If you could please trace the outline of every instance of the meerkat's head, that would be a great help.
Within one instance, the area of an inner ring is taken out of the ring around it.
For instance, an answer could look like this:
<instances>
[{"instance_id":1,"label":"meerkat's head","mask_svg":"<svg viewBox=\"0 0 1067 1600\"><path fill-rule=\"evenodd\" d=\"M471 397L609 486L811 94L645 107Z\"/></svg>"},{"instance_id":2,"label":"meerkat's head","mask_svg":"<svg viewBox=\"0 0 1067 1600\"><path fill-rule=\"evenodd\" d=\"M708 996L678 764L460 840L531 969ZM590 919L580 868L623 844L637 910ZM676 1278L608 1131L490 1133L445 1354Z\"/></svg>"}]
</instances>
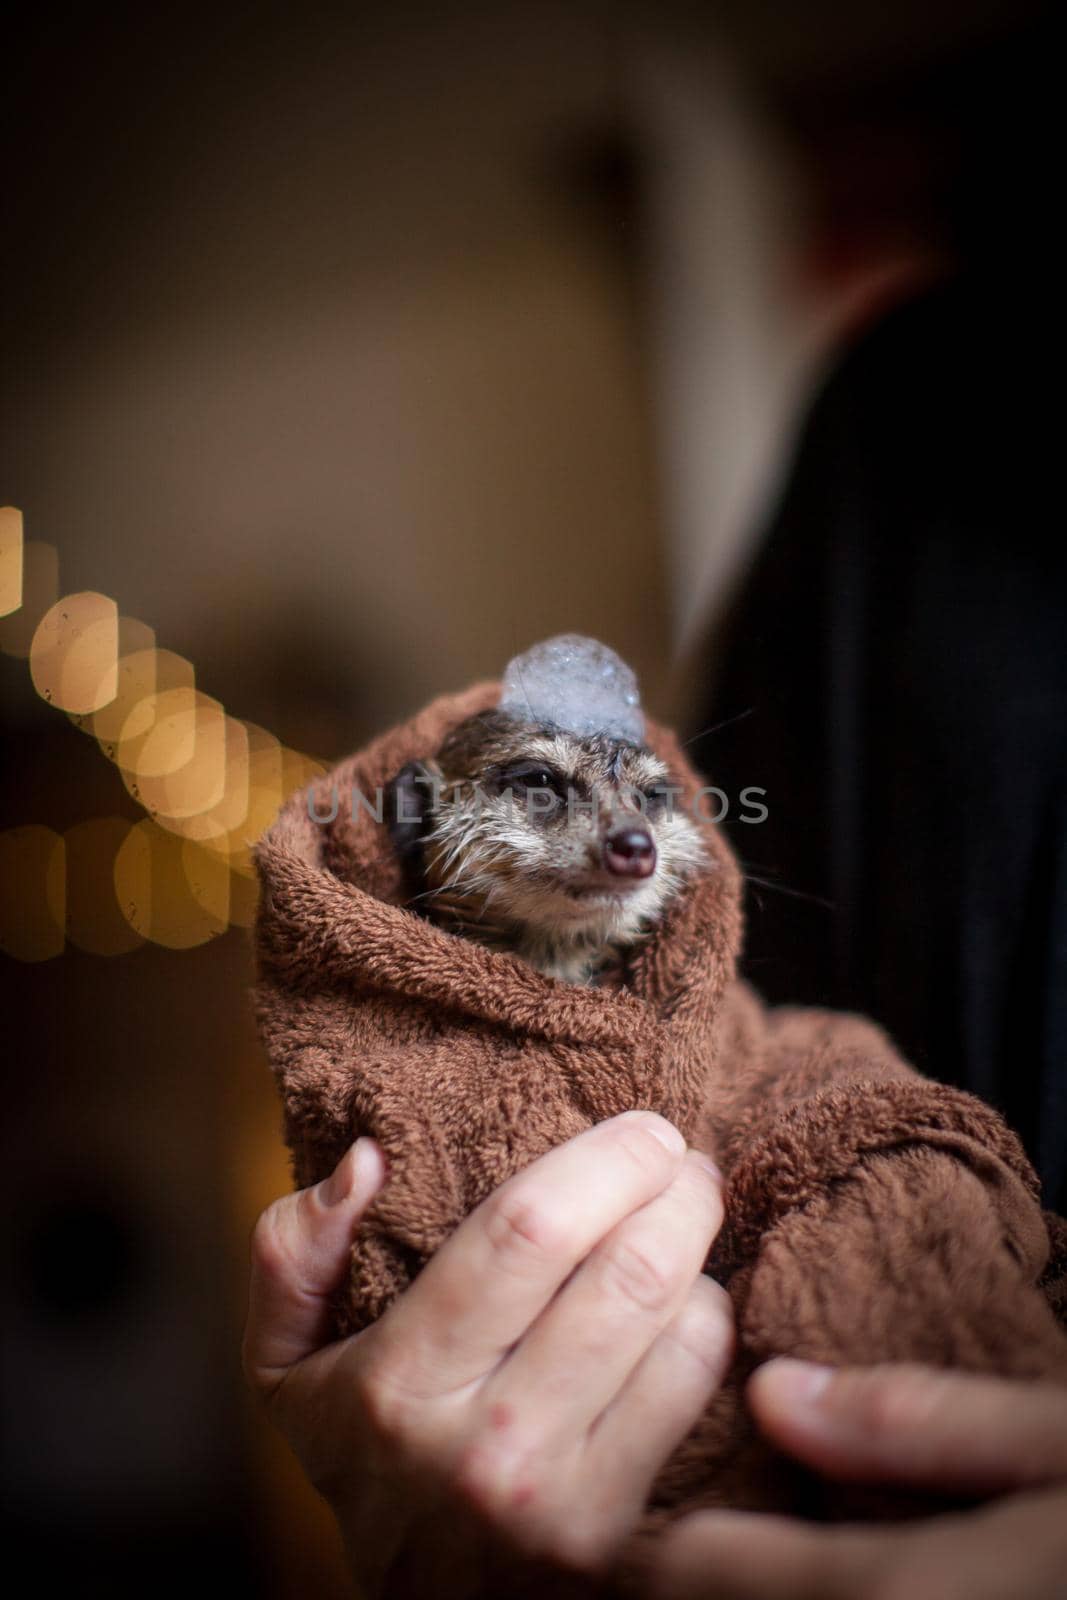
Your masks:
<instances>
[{"instance_id":1,"label":"meerkat's head","mask_svg":"<svg viewBox=\"0 0 1067 1600\"><path fill-rule=\"evenodd\" d=\"M433 761L407 767L393 783L393 835L402 852L418 852L426 911L470 935L521 953L543 970L574 979L608 948L629 945L657 921L670 899L704 858L698 828L682 806L666 765L645 746L609 733L581 733L497 710L472 717L451 732Z\"/></svg>"},{"instance_id":2,"label":"meerkat's head","mask_svg":"<svg viewBox=\"0 0 1067 1600\"><path fill-rule=\"evenodd\" d=\"M505 671L498 708L472 717L450 732L433 761L408 767L393 780L391 818L394 840L402 855L418 866L418 892L413 898L429 916L480 942L518 954L549 975L581 982L595 977L657 922L671 898L704 858L699 828L677 803L679 793L665 764L647 746L636 676L612 649L590 638L569 633L541 642L512 660Z\"/></svg>"}]
</instances>

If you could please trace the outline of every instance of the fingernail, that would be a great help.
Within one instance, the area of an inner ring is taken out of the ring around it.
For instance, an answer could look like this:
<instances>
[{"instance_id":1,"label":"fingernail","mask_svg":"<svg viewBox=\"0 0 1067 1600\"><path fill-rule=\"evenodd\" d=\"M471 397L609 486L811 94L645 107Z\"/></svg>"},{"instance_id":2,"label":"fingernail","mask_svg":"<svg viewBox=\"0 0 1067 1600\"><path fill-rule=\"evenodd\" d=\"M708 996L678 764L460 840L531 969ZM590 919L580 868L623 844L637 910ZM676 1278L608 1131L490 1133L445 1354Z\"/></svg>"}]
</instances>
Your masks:
<instances>
[{"instance_id":1,"label":"fingernail","mask_svg":"<svg viewBox=\"0 0 1067 1600\"><path fill-rule=\"evenodd\" d=\"M685 1138L676 1127L665 1119L655 1114L647 1118L645 1125L648 1132L673 1154L683 1154L686 1148Z\"/></svg>"},{"instance_id":2,"label":"fingernail","mask_svg":"<svg viewBox=\"0 0 1067 1600\"><path fill-rule=\"evenodd\" d=\"M323 1204L328 1207L340 1204L350 1197L354 1189L360 1165L360 1148L365 1140L359 1138L340 1160L331 1175L320 1183L319 1188L320 1197Z\"/></svg>"},{"instance_id":3,"label":"fingernail","mask_svg":"<svg viewBox=\"0 0 1067 1600\"><path fill-rule=\"evenodd\" d=\"M691 1148L689 1152L690 1158L708 1172L710 1176L720 1184L724 1183L723 1175L720 1168L708 1154L695 1148Z\"/></svg>"},{"instance_id":4,"label":"fingernail","mask_svg":"<svg viewBox=\"0 0 1067 1600\"><path fill-rule=\"evenodd\" d=\"M835 1370L832 1366L784 1357L777 1357L767 1363L760 1369L762 1384L772 1386L776 1397L792 1406L813 1407L819 1404Z\"/></svg>"}]
</instances>

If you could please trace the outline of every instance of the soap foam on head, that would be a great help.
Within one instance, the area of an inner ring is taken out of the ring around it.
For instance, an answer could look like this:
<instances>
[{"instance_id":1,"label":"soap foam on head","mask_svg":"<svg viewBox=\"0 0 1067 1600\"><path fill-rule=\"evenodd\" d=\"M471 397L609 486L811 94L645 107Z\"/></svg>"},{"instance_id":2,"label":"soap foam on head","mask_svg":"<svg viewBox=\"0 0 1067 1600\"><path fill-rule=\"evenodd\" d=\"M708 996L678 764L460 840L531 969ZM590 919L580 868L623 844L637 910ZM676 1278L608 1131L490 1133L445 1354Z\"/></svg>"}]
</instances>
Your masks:
<instances>
[{"instance_id":1,"label":"soap foam on head","mask_svg":"<svg viewBox=\"0 0 1067 1600\"><path fill-rule=\"evenodd\" d=\"M563 634L541 642L511 660L505 671L499 710L527 722L549 723L580 737L604 735L640 745L645 741L645 725L635 673L615 652L596 640L575 634Z\"/></svg>"}]
</instances>

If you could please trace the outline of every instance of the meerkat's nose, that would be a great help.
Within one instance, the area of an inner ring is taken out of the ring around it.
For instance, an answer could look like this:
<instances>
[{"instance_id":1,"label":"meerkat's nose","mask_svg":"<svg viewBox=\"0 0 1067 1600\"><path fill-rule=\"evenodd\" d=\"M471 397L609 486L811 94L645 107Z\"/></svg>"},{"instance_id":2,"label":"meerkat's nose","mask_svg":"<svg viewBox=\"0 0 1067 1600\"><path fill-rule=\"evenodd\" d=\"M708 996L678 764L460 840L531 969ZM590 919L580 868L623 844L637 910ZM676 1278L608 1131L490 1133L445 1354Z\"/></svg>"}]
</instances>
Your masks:
<instances>
[{"instance_id":1,"label":"meerkat's nose","mask_svg":"<svg viewBox=\"0 0 1067 1600\"><path fill-rule=\"evenodd\" d=\"M615 831L606 838L604 849L604 864L609 872L620 877L647 878L653 873L656 863L656 846L651 836L644 828L630 827Z\"/></svg>"}]
</instances>

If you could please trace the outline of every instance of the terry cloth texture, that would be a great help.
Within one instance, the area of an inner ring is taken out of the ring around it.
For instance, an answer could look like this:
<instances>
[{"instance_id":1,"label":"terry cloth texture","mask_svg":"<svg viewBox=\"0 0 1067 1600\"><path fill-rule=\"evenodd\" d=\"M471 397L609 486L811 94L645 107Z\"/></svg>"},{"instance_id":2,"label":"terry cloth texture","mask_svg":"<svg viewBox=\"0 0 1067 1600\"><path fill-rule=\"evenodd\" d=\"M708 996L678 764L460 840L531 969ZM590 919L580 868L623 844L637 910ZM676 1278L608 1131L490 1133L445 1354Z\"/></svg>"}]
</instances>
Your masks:
<instances>
[{"instance_id":1,"label":"terry cloth texture","mask_svg":"<svg viewBox=\"0 0 1067 1600\"><path fill-rule=\"evenodd\" d=\"M727 1179L727 1218L708 1267L733 1297L740 1337L734 1373L656 1483L648 1522L705 1504L840 1513L844 1493L822 1505L818 1484L764 1446L747 1421L740 1386L756 1362L781 1352L833 1363L910 1359L1023 1377L1067 1379L1067 1340L1057 1318L1067 1274L1067 1238L1039 1210L1035 1177L1017 1139L993 1110L969 1095L922 1078L898 1057L882 1031L858 1016L766 1007L735 975L741 932L739 868L718 829L705 823L709 867L674 901L660 929L632 960L621 989L573 987L434 926L403 906L402 872L386 829L373 813L376 794L407 761L432 756L450 727L497 702L498 686L483 684L433 703L290 801L256 850L262 890L257 927L257 1017L281 1093L297 1185L321 1181L358 1134L374 1135L388 1156L390 1180L362 1222L337 1316L343 1330L365 1326L381 1314L467 1214L498 1185L538 1156L604 1118L631 1108L656 1109L717 1158ZM701 785L670 733L651 725L648 736L690 804Z\"/></svg>"}]
</instances>

